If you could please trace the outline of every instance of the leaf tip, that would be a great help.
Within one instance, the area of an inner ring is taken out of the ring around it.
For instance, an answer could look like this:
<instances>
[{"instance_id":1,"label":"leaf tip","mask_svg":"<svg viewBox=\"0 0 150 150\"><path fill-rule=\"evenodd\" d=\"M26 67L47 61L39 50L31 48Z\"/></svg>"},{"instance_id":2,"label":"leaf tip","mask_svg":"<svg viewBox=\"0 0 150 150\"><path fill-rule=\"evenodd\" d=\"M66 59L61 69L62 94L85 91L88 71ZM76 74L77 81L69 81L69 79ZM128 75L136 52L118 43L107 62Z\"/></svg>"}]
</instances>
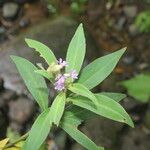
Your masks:
<instances>
[{"instance_id":1,"label":"leaf tip","mask_svg":"<svg viewBox=\"0 0 150 150\"><path fill-rule=\"evenodd\" d=\"M127 49L127 47L123 47L125 48L121 49L125 52Z\"/></svg>"},{"instance_id":2,"label":"leaf tip","mask_svg":"<svg viewBox=\"0 0 150 150\"><path fill-rule=\"evenodd\" d=\"M10 55L11 60L13 61L19 56L12 55Z\"/></svg>"},{"instance_id":3,"label":"leaf tip","mask_svg":"<svg viewBox=\"0 0 150 150\"><path fill-rule=\"evenodd\" d=\"M129 118L128 122L125 118L124 121L124 122L130 126L130 127L134 128L134 124L131 118L129 116L128 120Z\"/></svg>"},{"instance_id":4,"label":"leaf tip","mask_svg":"<svg viewBox=\"0 0 150 150\"><path fill-rule=\"evenodd\" d=\"M15 56L14 55L10 55L10 57L12 60Z\"/></svg>"},{"instance_id":5,"label":"leaf tip","mask_svg":"<svg viewBox=\"0 0 150 150\"><path fill-rule=\"evenodd\" d=\"M78 27L78 29L79 29L83 31L83 23L80 23Z\"/></svg>"},{"instance_id":6,"label":"leaf tip","mask_svg":"<svg viewBox=\"0 0 150 150\"><path fill-rule=\"evenodd\" d=\"M123 47L120 51L122 52L122 55L127 49L127 47Z\"/></svg>"},{"instance_id":7,"label":"leaf tip","mask_svg":"<svg viewBox=\"0 0 150 150\"><path fill-rule=\"evenodd\" d=\"M119 50L113 53L118 54L117 56L120 58L125 52L127 48L128 47L123 47L125 48L122 48Z\"/></svg>"},{"instance_id":8,"label":"leaf tip","mask_svg":"<svg viewBox=\"0 0 150 150\"><path fill-rule=\"evenodd\" d=\"M31 45L29 44L33 41L35 41L29 38L25 38L25 41L29 47Z\"/></svg>"},{"instance_id":9,"label":"leaf tip","mask_svg":"<svg viewBox=\"0 0 150 150\"><path fill-rule=\"evenodd\" d=\"M130 127L134 128L135 126L133 122L133 120L130 124Z\"/></svg>"},{"instance_id":10,"label":"leaf tip","mask_svg":"<svg viewBox=\"0 0 150 150\"><path fill-rule=\"evenodd\" d=\"M27 44L30 39L29 38L25 38L25 41Z\"/></svg>"},{"instance_id":11,"label":"leaf tip","mask_svg":"<svg viewBox=\"0 0 150 150\"><path fill-rule=\"evenodd\" d=\"M83 23L80 23L79 26L82 27L83 27Z\"/></svg>"}]
</instances>

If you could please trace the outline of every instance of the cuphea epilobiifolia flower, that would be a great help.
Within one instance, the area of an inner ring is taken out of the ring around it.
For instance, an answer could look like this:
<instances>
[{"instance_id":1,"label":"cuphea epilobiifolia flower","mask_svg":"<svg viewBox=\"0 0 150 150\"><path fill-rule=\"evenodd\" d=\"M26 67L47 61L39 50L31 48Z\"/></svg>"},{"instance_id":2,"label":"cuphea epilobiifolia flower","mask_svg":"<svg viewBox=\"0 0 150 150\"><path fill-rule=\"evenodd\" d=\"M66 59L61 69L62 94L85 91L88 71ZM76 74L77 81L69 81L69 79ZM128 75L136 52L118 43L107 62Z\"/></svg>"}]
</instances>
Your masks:
<instances>
[{"instance_id":1,"label":"cuphea epilobiifolia flower","mask_svg":"<svg viewBox=\"0 0 150 150\"><path fill-rule=\"evenodd\" d=\"M62 60L62 58L58 58L60 59L56 62L58 62L58 66L59 64L62 68L68 66L68 63L67 62Z\"/></svg>"},{"instance_id":2,"label":"cuphea epilobiifolia flower","mask_svg":"<svg viewBox=\"0 0 150 150\"><path fill-rule=\"evenodd\" d=\"M67 66L68 66L68 63L60 58L57 62L57 64L53 64L53 63L51 64L47 71L51 71L49 72L54 73L55 71L55 81L54 85L55 87L53 88L59 91L65 90L66 87L68 83L70 83L74 82L75 79L78 79L78 72L77 74L76 70L73 70L69 73L63 73L63 69Z\"/></svg>"}]
</instances>

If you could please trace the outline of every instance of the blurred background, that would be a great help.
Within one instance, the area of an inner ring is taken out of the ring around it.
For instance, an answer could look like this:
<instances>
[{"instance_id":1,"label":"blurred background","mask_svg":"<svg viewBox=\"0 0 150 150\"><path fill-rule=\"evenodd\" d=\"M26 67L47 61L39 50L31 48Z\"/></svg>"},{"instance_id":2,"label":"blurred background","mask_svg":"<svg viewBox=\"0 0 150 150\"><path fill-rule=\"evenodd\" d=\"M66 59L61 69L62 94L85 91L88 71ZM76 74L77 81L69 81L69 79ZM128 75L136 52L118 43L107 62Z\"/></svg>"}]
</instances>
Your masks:
<instances>
[{"instance_id":1,"label":"blurred background","mask_svg":"<svg viewBox=\"0 0 150 150\"><path fill-rule=\"evenodd\" d=\"M86 65L96 58L110 53L124 47L128 49L111 75L93 91L123 92L128 96L121 102L136 124L134 130L126 125L109 120L101 117L95 118L84 123L80 128L85 133L99 145L106 147L106 150L150 150L150 64L150 0L0 0L0 139L7 137L14 140L29 130L32 124L39 112L39 110L25 86L9 56L13 54L24 57L34 63L42 61L34 51L27 47L24 40L26 38L31 38L47 44L54 52L58 58L61 57L65 58L67 47L79 23L83 23L86 35L87 49L85 64ZM82 150L84 149L62 131L58 129L51 132L47 140L49 150ZM52 100L55 94L53 90L50 90L50 100Z\"/></svg>"}]
</instances>

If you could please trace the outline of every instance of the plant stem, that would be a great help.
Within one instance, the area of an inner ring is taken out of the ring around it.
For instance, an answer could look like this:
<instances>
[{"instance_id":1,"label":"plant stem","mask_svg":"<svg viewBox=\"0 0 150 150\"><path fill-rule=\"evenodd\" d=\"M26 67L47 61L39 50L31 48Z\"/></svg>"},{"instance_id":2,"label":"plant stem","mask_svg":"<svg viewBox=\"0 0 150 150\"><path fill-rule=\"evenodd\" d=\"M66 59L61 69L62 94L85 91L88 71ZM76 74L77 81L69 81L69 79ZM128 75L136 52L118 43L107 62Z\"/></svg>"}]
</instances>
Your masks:
<instances>
[{"instance_id":1,"label":"plant stem","mask_svg":"<svg viewBox=\"0 0 150 150\"><path fill-rule=\"evenodd\" d=\"M28 136L29 133L27 133L23 135L18 139L11 143L9 143L2 149L4 149L12 147L16 144L23 140L25 140Z\"/></svg>"}]
</instances>

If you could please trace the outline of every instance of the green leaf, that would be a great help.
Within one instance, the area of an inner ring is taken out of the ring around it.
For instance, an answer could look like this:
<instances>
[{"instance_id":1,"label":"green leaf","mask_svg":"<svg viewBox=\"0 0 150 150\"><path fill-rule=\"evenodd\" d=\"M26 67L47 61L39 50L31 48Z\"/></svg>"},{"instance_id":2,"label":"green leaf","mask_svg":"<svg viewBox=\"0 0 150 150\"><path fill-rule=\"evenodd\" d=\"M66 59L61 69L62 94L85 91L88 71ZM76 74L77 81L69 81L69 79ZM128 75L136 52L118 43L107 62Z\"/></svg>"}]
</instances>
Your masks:
<instances>
[{"instance_id":1,"label":"green leaf","mask_svg":"<svg viewBox=\"0 0 150 150\"><path fill-rule=\"evenodd\" d=\"M100 92L102 93L97 93L98 96L98 94L106 96L116 101L117 102L119 102L126 97L126 95L121 93L105 92Z\"/></svg>"},{"instance_id":2,"label":"green leaf","mask_svg":"<svg viewBox=\"0 0 150 150\"><path fill-rule=\"evenodd\" d=\"M46 78L51 81L52 81L53 76L50 74L45 70L36 70L35 72Z\"/></svg>"},{"instance_id":3,"label":"green leaf","mask_svg":"<svg viewBox=\"0 0 150 150\"><path fill-rule=\"evenodd\" d=\"M98 104L97 101L97 100L93 93L87 89L84 85L77 83L75 83L68 87L69 90L78 95L80 95L84 97L89 98L92 102L93 100L93 102L96 106Z\"/></svg>"},{"instance_id":4,"label":"green leaf","mask_svg":"<svg viewBox=\"0 0 150 150\"><path fill-rule=\"evenodd\" d=\"M49 65L54 62L57 62L55 55L53 53L50 48L45 45L42 43L35 40L29 39L26 38L25 40L28 45L30 48L34 48L34 49L41 54L39 55L45 59L45 60Z\"/></svg>"},{"instance_id":5,"label":"green leaf","mask_svg":"<svg viewBox=\"0 0 150 150\"><path fill-rule=\"evenodd\" d=\"M96 148L99 148L99 150L103 150L102 148L97 146L81 132L77 129L78 125L80 125L82 121L86 120L87 119L93 118L94 114L87 110L74 105L72 105L68 107L65 112L61 121L60 126L62 128L73 138L83 146L86 148L88 147L86 146L89 146L89 148L93 148L88 150L92 150ZM66 127L66 125L69 125L69 127ZM86 145L88 144L85 142L88 142L89 145ZM83 141L80 141L80 137L81 139Z\"/></svg>"},{"instance_id":6,"label":"green leaf","mask_svg":"<svg viewBox=\"0 0 150 150\"><path fill-rule=\"evenodd\" d=\"M66 94L64 92L62 93L61 93L58 95L57 96L54 100L51 107L50 113L51 121L58 126L61 118L63 114L65 107Z\"/></svg>"},{"instance_id":7,"label":"green leaf","mask_svg":"<svg viewBox=\"0 0 150 150\"><path fill-rule=\"evenodd\" d=\"M99 58L95 60L83 69L79 78L78 83L80 83L84 85L89 89L91 89L98 85L100 83L112 72L120 58L123 54L125 52L126 48L124 48L120 50L113 53Z\"/></svg>"},{"instance_id":8,"label":"green leaf","mask_svg":"<svg viewBox=\"0 0 150 150\"><path fill-rule=\"evenodd\" d=\"M85 109L83 109L77 106L73 105L69 106L69 108L67 107L61 120L61 123L60 124L64 123L63 122L75 125L76 126L80 125L82 121L86 118L88 118L89 114L86 112L89 112Z\"/></svg>"},{"instance_id":9,"label":"green leaf","mask_svg":"<svg viewBox=\"0 0 150 150\"><path fill-rule=\"evenodd\" d=\"M98 100L98 104L96 108L95 107L92 102L88 99L80 96L75 98L68 98L73 104L86 109L90 110L92 112L102 116L116 121L125 123L131 126L132 127L134 127L133 123L130 117L126 112L122 106L118 103L116 102L112 99L106 96L98 94L95 94L95 95Z\"/></svg>"},{"instance_id":10,"label":"green leaf","mask_svg":"<svg viewBox=\"0 0 150 150\"><path fill-rule=\"evenodd\" d=\"M29 135L25 142L24 147L23 145L23 150L38 150L43 143L47 137L51 128L52 123L50 121L50 111L49 109L44 111L43 111L38 117L34 123L29 133Z\"/></svg>"},{"instance_id":11,"label":"green leaf","mask_svg":"<svg viewBox=\"0 0 150 150\"><path fill-rule=\"evenodd\" d=\"M47 86L43 77L42 77L36 73L35 72L37 69L32 63L25 59L17 56L11 56L11 58L16 65L17 68L25 83L28 89L37 102L41 108L41 109L45 110L44 109L48 108L48 91Z\"/></svg>"},{"instance_id":12,"label":"green leaf","mask_svg":"<svg viewBox=\"0 0 150 150\"><path fill-rule=\"evenodd\" d=\"M121 82L121 86L122 84L127 90L129 95L130 95L136 99L137 100L141 102L148 102L150 97L150 74L140 74L133 78L132 79Z\"/></svg>"},{"instance_id":13,"label":"green leaf","mask_svg":"<svg viewBox=\"0 0 150 150\"><path fill-rule=\"evenodd\" d=\"M75 34L72 39L69 45L67 52L66 61L67 61L69 65L66 68L66 72L71 72L69 71L76 70L78 74L80 70L82 66L82 65L85 55L86 48L85 44L85 40L83 28L82 24L80 24L75 33Z\"/></svg>"},{"instance_id":14,"label":"green leaf","mask_svg":"<svg viewBox=\"0 0 150 150\"><path fill-rule=\"evenodd\" d=\"M80 131L78 130L76 126L68 124L69 123L63 123L62 125L61 123L61 128L65 131L75 140L84 147L89 150L105 150L101 147L99 147L92 141L84 134Z\"/></svg>"}]
</instances>

